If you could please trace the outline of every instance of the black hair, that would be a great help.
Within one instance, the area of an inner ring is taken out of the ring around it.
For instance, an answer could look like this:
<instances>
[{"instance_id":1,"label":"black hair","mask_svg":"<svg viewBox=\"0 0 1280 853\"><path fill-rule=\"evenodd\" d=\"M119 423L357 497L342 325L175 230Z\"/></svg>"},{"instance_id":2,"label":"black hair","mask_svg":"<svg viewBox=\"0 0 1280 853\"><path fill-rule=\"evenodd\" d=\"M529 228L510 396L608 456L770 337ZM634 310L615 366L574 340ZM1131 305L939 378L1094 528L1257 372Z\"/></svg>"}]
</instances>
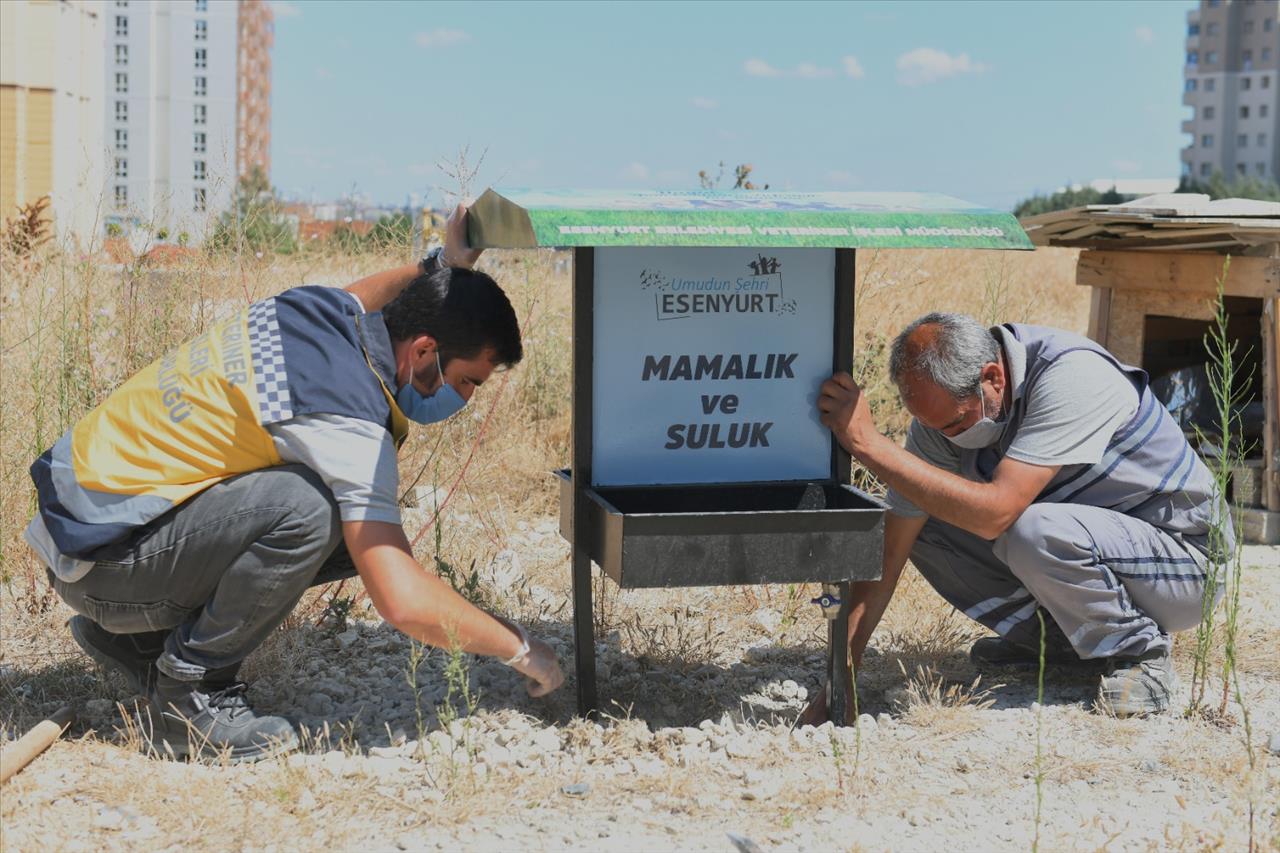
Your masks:
<instances>
[{"instance_id":1,"label":"black hair","mask_svg":"<svg viewBox=\"0 0 1280 853\"><path fill-rule=\"evenodd\" d=\"M518 364L523 355L519 324L509 299L497 283L488 274L462 268L447 268L416 278L383 309L384 319L392 341L403 341L425 334L434 337L438 344L442 367L452 358L476 358L487 348L494 349L496 365L508 367Z\"/></svg>"}]
</instances>

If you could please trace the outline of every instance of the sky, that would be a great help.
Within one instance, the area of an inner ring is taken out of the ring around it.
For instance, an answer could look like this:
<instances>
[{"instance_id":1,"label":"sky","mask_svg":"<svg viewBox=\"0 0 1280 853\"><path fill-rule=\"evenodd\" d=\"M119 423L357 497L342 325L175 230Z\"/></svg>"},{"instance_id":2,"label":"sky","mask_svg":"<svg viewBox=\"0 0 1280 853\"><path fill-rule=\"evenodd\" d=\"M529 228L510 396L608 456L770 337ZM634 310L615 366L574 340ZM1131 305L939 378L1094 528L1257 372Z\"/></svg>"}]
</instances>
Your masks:
<instances>
[{"instance_id":1,"label":"sky","mask_svg":"<svg viewBox=\"0 0 1280 853\"><path fill-rule=\"evenodd\" d=\"M699 170L750 162L754 179L775 189L839 191L928 191L1006 209L1028 195L1099 178L1171 178L1179 173L1183 57L1188 0L1131 2L659 3L436 3L275 0L272 112L272 181L283 194L306 200L331 200L357 191L379 203L405 203L412 193L432 203L457 186L439 167L467 147L473 162L484 154L473 195L486 186L593 189L694 188Z\"/></svg>"}]
</instances>

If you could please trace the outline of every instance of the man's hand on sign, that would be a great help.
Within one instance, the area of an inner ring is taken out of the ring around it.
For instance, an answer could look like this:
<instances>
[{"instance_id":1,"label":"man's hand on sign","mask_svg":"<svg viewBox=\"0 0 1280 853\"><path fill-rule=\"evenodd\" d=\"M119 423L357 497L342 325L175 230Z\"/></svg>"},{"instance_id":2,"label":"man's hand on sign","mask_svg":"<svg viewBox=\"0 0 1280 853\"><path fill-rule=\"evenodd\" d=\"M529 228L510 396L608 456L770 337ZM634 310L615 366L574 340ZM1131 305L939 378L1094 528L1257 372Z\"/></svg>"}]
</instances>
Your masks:
<instances>
[{"instance_id":1,"label":"man's hand on sign","mask_svg":"<svg viewBox=\"0 0 1280 853\"><path fill-rule=\"evenodd\" d=\"M483 250L469 248L466 229L467 208L459 201L446 222L445 239L443 250L444 261L448 266L472 269L477 262Z\"/></svg>"},{"instance_id":2,"label":"man's hand on sign","mask_svg":"<svg viewBox=\"0 0 1280 853\"><path fill-rule=\"evenodd\" d=\"M852 376L847 373L836 373L822 384L817 402L821 423L830 429L843 448L856 456L873 440L880 437L872 418L866 398Z\"/></svg>"}]
</instances>

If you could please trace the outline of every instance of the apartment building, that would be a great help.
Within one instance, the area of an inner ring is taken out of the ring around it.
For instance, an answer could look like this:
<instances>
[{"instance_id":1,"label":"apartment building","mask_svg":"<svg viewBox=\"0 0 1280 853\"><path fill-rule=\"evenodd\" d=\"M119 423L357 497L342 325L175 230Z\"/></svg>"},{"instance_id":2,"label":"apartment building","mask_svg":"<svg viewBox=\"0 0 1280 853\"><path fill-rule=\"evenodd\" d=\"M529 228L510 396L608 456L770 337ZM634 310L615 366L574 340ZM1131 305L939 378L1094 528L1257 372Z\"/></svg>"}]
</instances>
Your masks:
<instances>
[{"instance_id":1,"label":"apartment building","mask_svg":"<svg viewBox=\"0 0 1280 853\"><path fill-rule=\"evenodd\" d=\"M104 193L102 92L103 0L1 0L0 5L0 221L15 216L20 205L29 204L46 195L50 197L53 222L59 235L75 234L88 239L99 226L100 202Z\"/></svg>"},{"instance_id":2,"label":"apartment building","mask_svg":"<svg viewBox=\"0 0 1280 853\"><path fill-rule=\"evenodd\" d=\"M168 230L173 236L185 232L196 242L208 232L220 212L230 209L237 179L257 166L269 175L270 51L273 35L272 12L264 0L108 0L105 24L105 123L108 152L109 222Z\"/></svg>"},{"instance_id":3,"label":"apartment building","mask_svg":"<svg viewBox=\"0 0 1280 853\"><path fill-rule=\"evenodd\" d=\"M1183 103L1193 109L1193 115L1182 123L1182 131L1191 135L1190 144L1182 150L1182 173L1201 181L1218 172L1232 179L1248 176L1276 181L1280 174L1280 96L1280 0L1201 0L1199 8L1188 13Z\"/></svg>"}]
</instances>

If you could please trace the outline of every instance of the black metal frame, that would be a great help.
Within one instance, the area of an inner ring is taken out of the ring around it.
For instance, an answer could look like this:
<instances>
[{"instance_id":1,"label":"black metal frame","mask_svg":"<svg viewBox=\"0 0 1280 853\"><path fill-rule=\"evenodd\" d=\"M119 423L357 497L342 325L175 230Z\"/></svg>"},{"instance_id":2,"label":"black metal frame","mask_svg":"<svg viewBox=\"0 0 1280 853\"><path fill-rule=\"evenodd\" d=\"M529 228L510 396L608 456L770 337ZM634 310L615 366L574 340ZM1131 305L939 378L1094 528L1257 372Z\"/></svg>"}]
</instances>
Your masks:
<instances>
[{"instance_id":1,"label":"black metal frame","mask_svg":"<svg viewBox=\"0 0 1280 853\"><path fill-rule=\"evenodd\" d=\"M588 530L589 497L587 493L592 481L594 306L594 248L580 247L574 250L572 313L572 359L573 363L572 440L573 514L575 532ZM585 717L598 717L591 569L591 557L576 535L572 544L572 576L574 611L575 655L579 713Z\"/></svg>"},{"instance_id":2,"label":"black metal frame","mask_svg":"<svg viewBox=\"0 0 1280 853\"><path fill-rule=\"evenodd\" d=\"M573 364L571 477L572 481L572 582L574 609L575 655L579 713L590 718L598 715L590 547L582 540L590 528L592 468L595 249L580 247L574 250L572 315L572 360ZM833 371L853 371L853 342L855 255L854 249L836 249L834 285ZM829 702L831 719L842 723L846 718L846 693L850 687L852 675L849 664L848 631L850 582L837 582L841 604L837 617L829 622L828 680L832 690ZM851 480L851 458L838 442L832 442L831 482L848 486Z\"/></svg>"},{"instance_id":3,"label":"black metal frame","mask_svg":"<svg viewBox=\"0 0 1280 853\"><path fill-rule=\"evenodd\" d=\"M854 249L837 249L835 263L835 290L833 371L852 373L853 365L854 295L856 258ZM841 602L837 617L829 622L828 684L830 685L829 717L842 726L846 719L846 694L851 686L848 634L851 583L844 582L837 585ZM832 445L832 473L837 483L848 485L851 481L851 455L834 439Z\"/></svg>"}]
</instances>

